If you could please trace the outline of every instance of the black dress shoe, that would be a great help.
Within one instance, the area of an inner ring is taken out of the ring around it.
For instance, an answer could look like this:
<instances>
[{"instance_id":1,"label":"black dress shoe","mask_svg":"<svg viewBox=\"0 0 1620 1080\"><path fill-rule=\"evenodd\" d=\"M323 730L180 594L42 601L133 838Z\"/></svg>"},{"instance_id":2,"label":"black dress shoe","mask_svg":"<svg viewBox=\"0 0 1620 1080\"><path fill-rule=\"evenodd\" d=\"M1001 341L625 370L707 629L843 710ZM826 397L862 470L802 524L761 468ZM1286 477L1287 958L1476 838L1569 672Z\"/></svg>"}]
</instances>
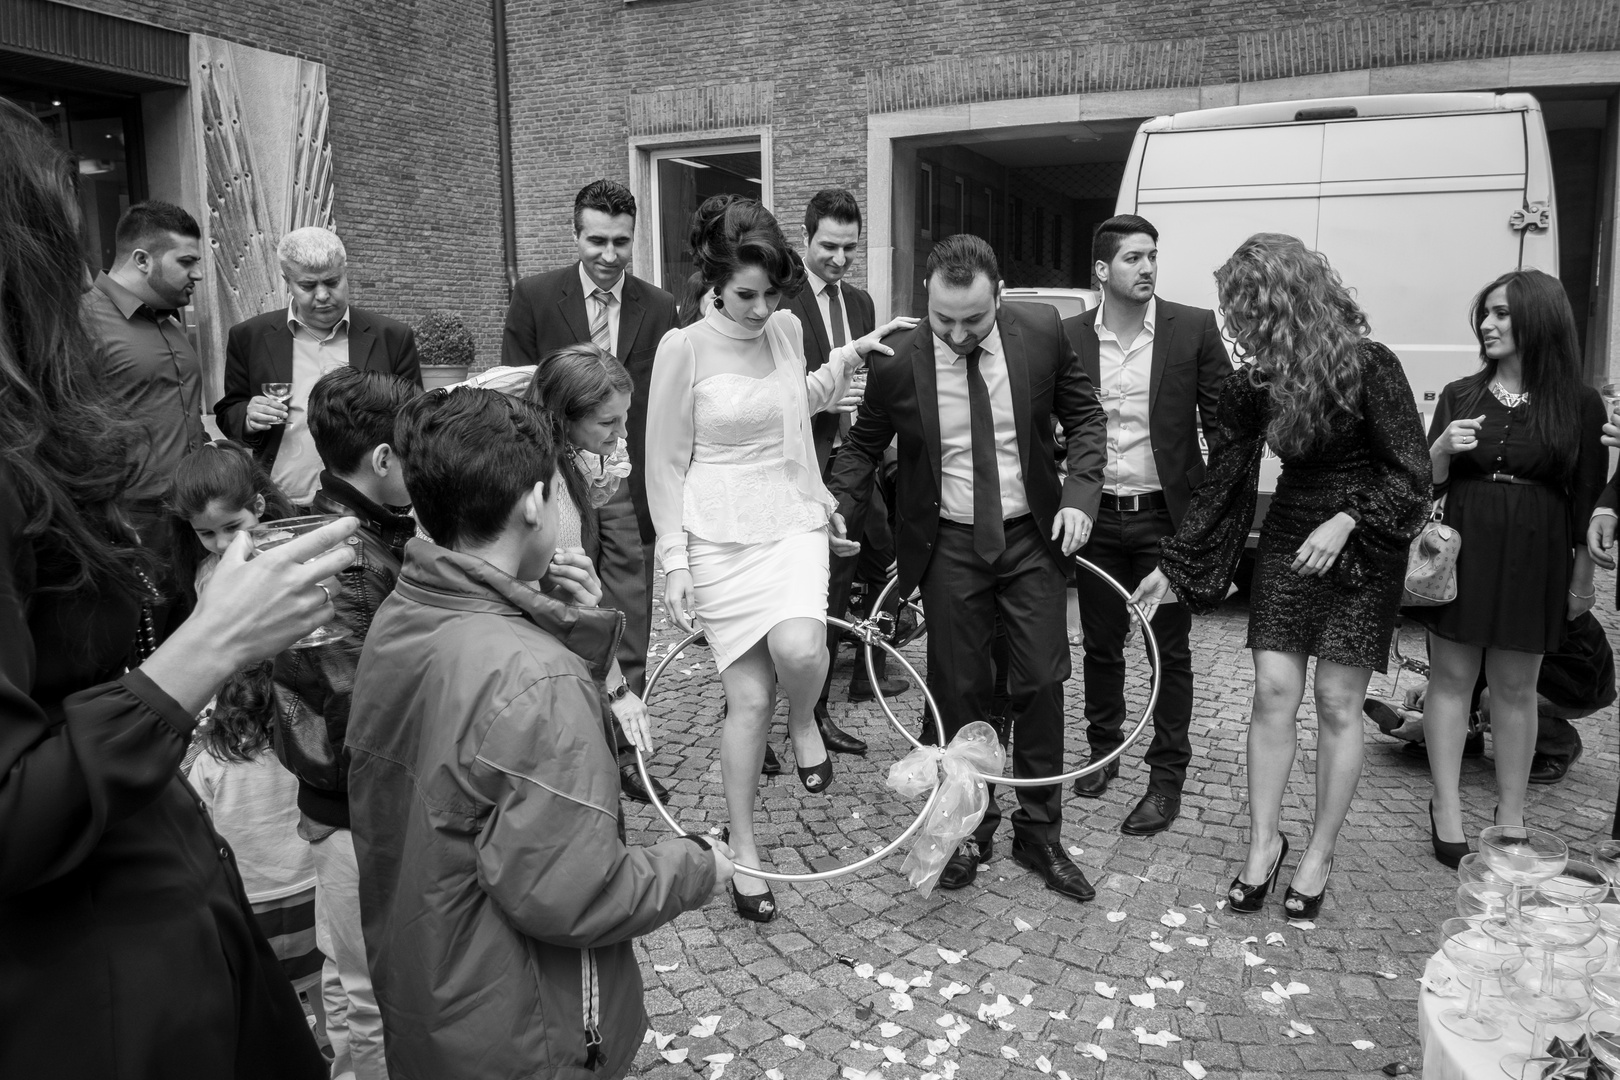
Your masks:
<instances>
[{"instance_id":1,"label":"black dress shoe","mask_svg":"<svg viewBox=\"0 0 1620 1080\"><path fill-rule=\"evenodd\" d=\"M643 783L638 767L634 764L628 764L620 767L621 789L624 796L641 803L650 803L651 799ZM652 782L654 790L661 801L668 797L667 788L654 778Z\"/></svg>"},{"instance_id":2,"label":"black dress shoe","mask_svg":"<svg viewBox=\"0 0 1620 1080\"><path fill-rule=\"evenodd\" d=\"M981 846L971 838L960 843L956 852L948 860L939 880L939 887L949 890L960 889L974 883L980 864L990 861L994 846L988 842Z\"/></svg>"},{"instance_id":3,"label":"black dress shoe","mask_svg":"<svg viewBox=\"0 0 1620 1080\"><path fill-rule=\"evenodd\" d=\"M761 770L761 775L772 776L780 775L783 770L782 766L772 747L767 743L764 753Z\"/></svg>"},{"instance_id":4,"label":"black dress shoe","mask_svg":"<svg viewBox=\"0 0 1620 1080\"><path fill-rule=\"evenodd\" d=\"M1180 813L1180 797L1159 792L1149 791L1138 803L1131 813L1125 818L1120 827L1121 834L1137 836L1148 836L1162 832L1169 828Z\"/></svg>"},{"instance_id":5,"label":"black dress shoe","mask_svg":"<svg viewBox=\"0 0 1620 1080\"><path fill-rule=\"evenodd\" d=\"M1072 862L1059 843L1041 843L1014 838L1012 845L1012 855L1016 861L1043 877L1047 888L1081 902L1091 901L1095 896L1095 891L1080 869Z\"/></svg>"},{"instance_id":6,"label":"black dress shoe","mask_svg":"<svg viewBox=\"0 0 1620 1080\"><path fill-rule=\"evenodd\" d=\"M866 755L868 747L865 741L844 731L831 720L822 704L815 706L815 717L825 746L829 753L841 753L857 755Z\"/></svg>"},{"instance_id":7,"label":"black dress shoe","mask_svg":"<svg viewBox=\"0 0 1620 1080\"><path fill-rule=\"evenodd\" d=\"M1583 747L1577 746L1573 754L1567 757L1536 753L1533 757L1529 778L1529 783L1544 785L1554 784L1560 782L1581 756Z\"/></svg>"},{"instance_id":8,"label":"black dress shoe","mask_svg":"<svg viewBox=\"0 0 1620 1080\"><path fill-rule=\"evenodd\" d=\"M852 679L848 692L848 700L852 702L864 702L874 699L873 685L867 679ZM902 695L910 689L910 681L900 678L884 678L879 684L886 698Z\"/></svg>"},{"instance_id":9,"label":"black dress shoe","mask_svg":"<svg viewBox=\"0 0 1620 1080\"><path fill-rule=\"evenodd\" d=\"M1075 795L1086 798L1099 798L1105 794L1109 781L1119 776L1119 770L1117 762L1100 770L1078 777L1073 784L1073 791Z\"/></svg>"}]
</instances>

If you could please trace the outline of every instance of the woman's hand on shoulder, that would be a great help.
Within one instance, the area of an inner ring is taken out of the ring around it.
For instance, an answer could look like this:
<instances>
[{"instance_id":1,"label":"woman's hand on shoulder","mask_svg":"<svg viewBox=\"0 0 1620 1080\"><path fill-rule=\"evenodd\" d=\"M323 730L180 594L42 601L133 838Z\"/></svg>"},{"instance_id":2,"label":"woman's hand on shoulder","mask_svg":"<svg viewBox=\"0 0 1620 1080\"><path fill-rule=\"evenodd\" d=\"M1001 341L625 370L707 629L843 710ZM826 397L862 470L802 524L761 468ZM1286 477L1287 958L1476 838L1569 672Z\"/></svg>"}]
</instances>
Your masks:
<instances>
[{"instance_id":1,"label":"woman's hand on shoulder","mask_svg":"<svg viewBox=\"0 0 1620 1080\"><path fill-rule=\"evenodd\" d=\"M857 355L864 358L874 351L880 352L884 355L893 355L893 349L881 343L882 338L895 331L913 329L921 320L914 317L899 316L870 333L853 342Z\"/></svg>"}]
</instances>

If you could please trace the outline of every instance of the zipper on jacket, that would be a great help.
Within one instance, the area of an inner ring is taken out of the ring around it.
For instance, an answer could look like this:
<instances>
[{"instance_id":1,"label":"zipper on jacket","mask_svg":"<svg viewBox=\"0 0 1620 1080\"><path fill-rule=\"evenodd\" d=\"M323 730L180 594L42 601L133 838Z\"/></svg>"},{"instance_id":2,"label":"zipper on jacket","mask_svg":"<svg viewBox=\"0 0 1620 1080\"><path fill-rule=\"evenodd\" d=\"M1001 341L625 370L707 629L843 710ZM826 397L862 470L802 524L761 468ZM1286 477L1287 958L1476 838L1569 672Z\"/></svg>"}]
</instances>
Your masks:
<instances>
[{"instance_id":1,"label":"zipper on jacket","mask_svg":"<svg viewBox=\"0 0 1620 1080\"><path fill-rule=\"evenodd\" d=\"M582 968L582 1009L585 1033L586 1056L584 1067L593 1070L600 1064L602 1039L598 1024L598 1015L600 1008L600 991L595 951L591 949L581 950Z\"/></svg>"}]
</instances>

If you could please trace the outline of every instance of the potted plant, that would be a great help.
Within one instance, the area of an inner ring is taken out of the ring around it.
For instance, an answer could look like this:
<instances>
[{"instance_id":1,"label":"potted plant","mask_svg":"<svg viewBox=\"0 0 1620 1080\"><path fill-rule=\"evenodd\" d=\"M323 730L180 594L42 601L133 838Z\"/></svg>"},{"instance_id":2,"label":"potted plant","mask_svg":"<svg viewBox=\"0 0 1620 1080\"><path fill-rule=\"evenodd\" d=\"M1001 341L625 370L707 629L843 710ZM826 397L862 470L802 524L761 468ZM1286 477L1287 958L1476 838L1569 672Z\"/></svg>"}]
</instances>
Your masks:
<instances>
[{"instance_id":1,"label":"potted plant","mask_svg":"<svg viewBox=\"0 0 1620 1080\"><path fill-rule=\"evenodd\" d=\"M461 382L466 379L475 356L475 339L459 316L447 311L431 311L412 323L420 361L423 389L428 390Z\"/></svg>"}]
</instances>

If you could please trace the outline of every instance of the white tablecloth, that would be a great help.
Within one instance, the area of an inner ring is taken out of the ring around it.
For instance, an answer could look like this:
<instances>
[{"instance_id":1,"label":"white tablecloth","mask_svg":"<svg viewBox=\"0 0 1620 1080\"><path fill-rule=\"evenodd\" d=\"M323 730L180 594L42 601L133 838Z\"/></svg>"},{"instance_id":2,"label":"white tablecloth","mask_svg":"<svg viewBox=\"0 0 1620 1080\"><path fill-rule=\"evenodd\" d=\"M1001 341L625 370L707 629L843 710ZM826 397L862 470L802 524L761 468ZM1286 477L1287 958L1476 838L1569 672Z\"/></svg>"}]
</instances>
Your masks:
<instances>
[{"instance_id":1,"label":"white tablecloth","mask_svg":"<svg viewBox=\"0 0 1620 1080\"><path fill-rule=\"evenodd\" d=\"M1442 1011L1466 1006L1466 996L1442 997L1424 987L1419 994L1419 1037L1423 1053L1422 1080L1506 1080L1499 1061L1509 1053L1529 1053L1531 1034L1518 1022L1516 1010L1499 996L1486 996L1482 1000L1503 1031L1501 1038L1487 1042L1465 1039L1441 1024L1438 1018ZM1455 968L1438 952L1427 961L1425 979L1456 979ZM1551 1030L1544 1028L1542 1052L1551 1038ZM1575 1025L1563 1029L1568 1034L1574 1034Z\"/></svg>"}]
</instances>

